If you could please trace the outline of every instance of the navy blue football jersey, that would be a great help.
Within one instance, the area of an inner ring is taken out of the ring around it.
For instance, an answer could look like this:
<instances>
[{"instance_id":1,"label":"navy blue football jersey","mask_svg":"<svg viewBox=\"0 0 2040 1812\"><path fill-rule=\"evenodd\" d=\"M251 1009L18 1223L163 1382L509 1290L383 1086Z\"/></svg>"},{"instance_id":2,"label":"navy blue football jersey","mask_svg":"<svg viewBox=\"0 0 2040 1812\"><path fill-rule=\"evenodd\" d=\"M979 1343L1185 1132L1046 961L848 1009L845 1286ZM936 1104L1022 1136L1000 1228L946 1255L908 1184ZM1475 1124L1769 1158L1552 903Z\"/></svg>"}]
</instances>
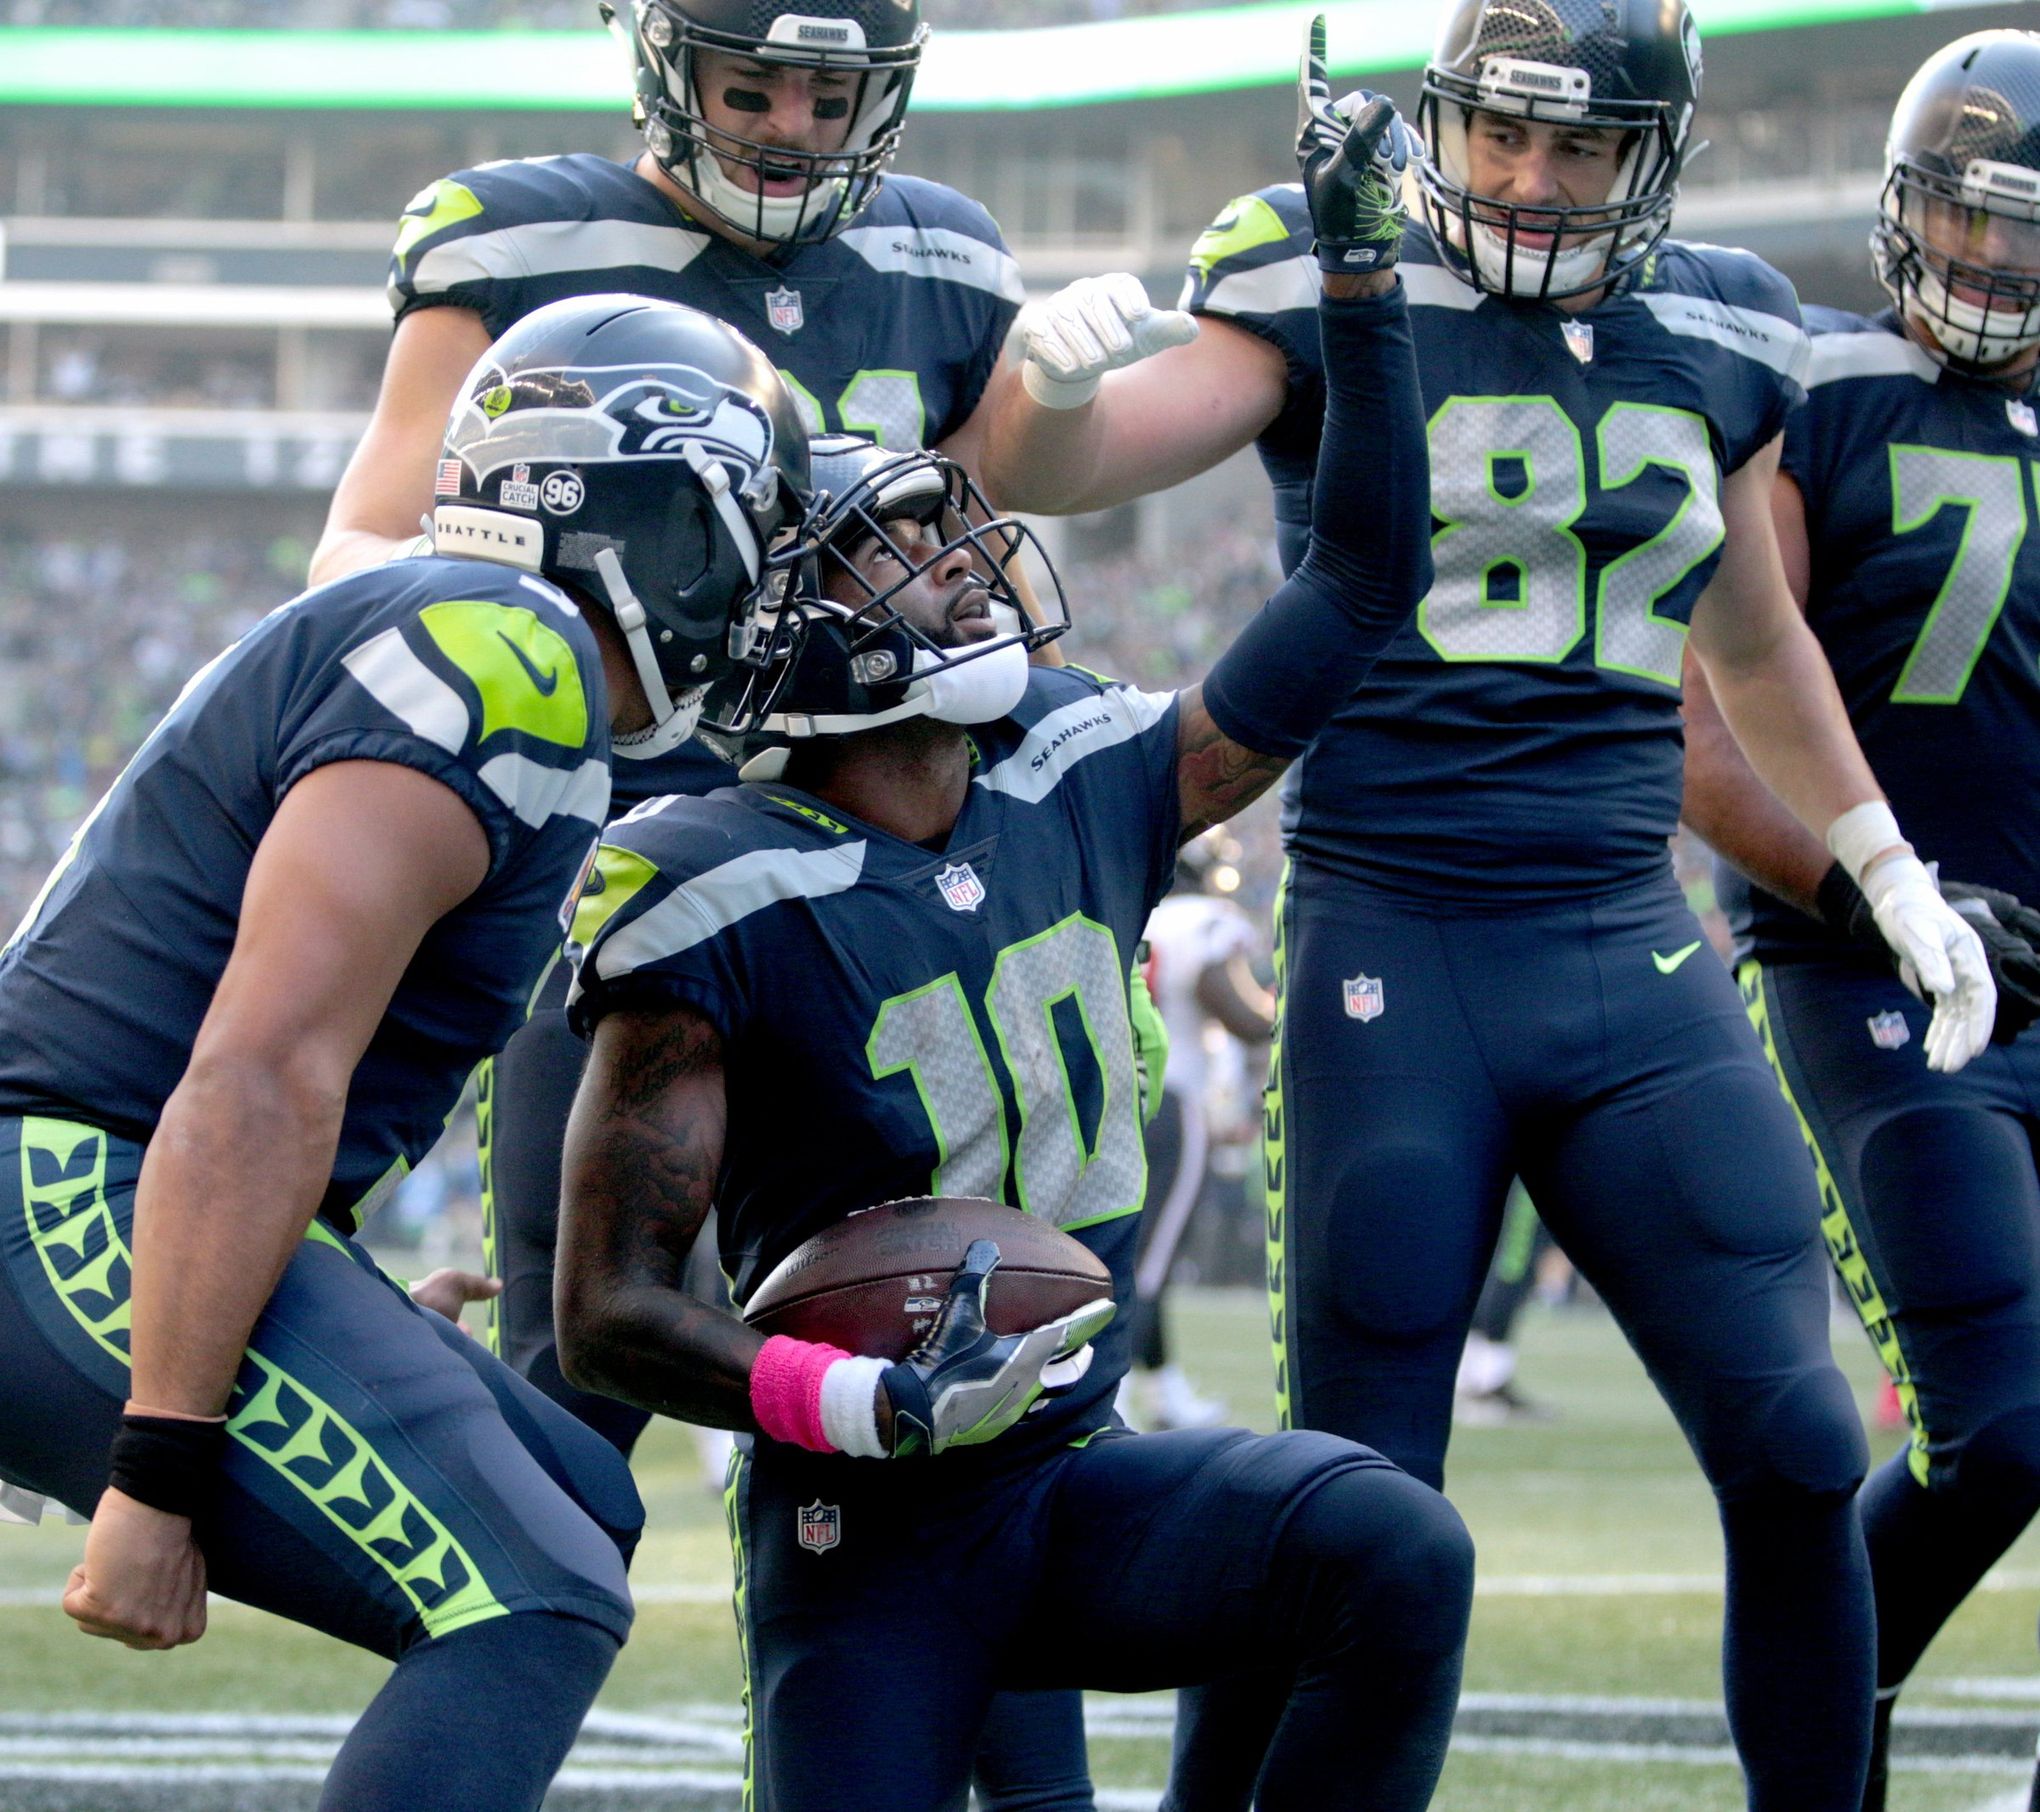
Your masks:
<instances>
[{"instance_id":1,"label":"navy blue football jersey","mask_svg":"<svg viewBox=\"0 0 2040 1812\"><path fill-rule=\"evenodd\" d=\"M1811 349L1806 403L1788 423L1783 467L1804 498L1810 562L1807 616L1828 657L1859 740L1900 821L1950 877L2040 898L2040 825L2026 805L2040 789L2040 492L2035 492L2040 424L2034 398L1948 371L1910 341L1889 309L1871 319L1827 308L1807 310ZM1838 939L1805 915L1722 867L1721 888L1741 947L1767 959L1837 949Z\"/></svg>"},{"instance_id":2,"label":"navy blue football jersey","mask_svg":"<svg viewBox=\"0 0 2040 1812\"><path fill-rule=\"evenodd\" d=\"M724 320L756 342L782 371L813 433L851 430L895 448L940 445L972 415L1023 295L1018 270L988 213L941 183L891 176L854 226L767 264L699 225L630 165L589 153L499 162L450 175L417 195L401 221L387 289L397 318L432 305L476 311L493 337L547 302L619 290L687 304ZM735 771L697 742L648 761L634 760L627 741L616 748L617 808L669 791L703 792L734 783Z\"/></svg>"},{"instance_id":3,"label":"navy blue football jersey","mask_svg":"<svg viewBox=\"0 0 2040 1812\"><path fill-rule=\"evenodd\" d=\"M184 1067L231 950L253 853L289 789L312 770L336 761L379 760L414 768L448 785L475 813L489 837L490 871L478 890L431 928L406 971L351 1081L325 1214L345 1228L437 1140L475 1063L508 1041L560 944L569 896L608 810L608 707L597 642L576 606L552 585L494 564L430 557L389 562L312 591L274 611L196 676L92 813L0 957L0 1115L49 1112L146 1142Z\"/></svg>"},{"instance_id":4,"label":"navy blue football jersey","mask_svg":"<svg viewBox=\"0 0 2040 1812\"><path fill-rule=\"evenodd\" d=\"M960 817L941 852L898 840L784 784L750 784L702 798L657 801L610 827L574 916L569 948L577 969L569 1013L584 1036L615 1006L676 1002L704 1015L722 1034L730 1110L717 1201L722 1261L739 1305L786 1252L847 1213L892 1199L935 1193L1007 1200L1083 1239L1112 1270L1121 1303L1128 1302L1145 1171L1127 1007L1128 971L1149 912L1171 883L1179 825L1175 694L1144 693L1073 669L1035 669L1014 716L975 730L973 776ZM1115 1321L1080 1389L1026 1425L1053 1438L1104 1422L1127 1357L1127 1330Z\"/></svg>"},{"instance_id":5,"label":"navy blue football jersey","mask_svg":"<svg viewBox=\"0 0 2040 1812\"><path fill-rule=\"evenodd\" d=\"M1719 483L1777 435L1799 395L1807 344L1789 283L1746 253L1666 241L1633 284L1583 314L1485 296L1450 273L1425 226L1411 224L1401 259L1430 431L1436 582L1409 625L1301 761L1286 794L1289 847L1322 867L1403 897L1557 899L1620 888L1664 873L1681 797L1682 735L1678 707L1685 628L1722 546ZM1285 406L1258 443L1273 482L1287 566L1303 552L1324 399L1310 223L1300 188L1292 183L1232 202L1193 249L1184 306L1251 330L1281 351L1290 376Z\"/></svg>"}]
</instances>

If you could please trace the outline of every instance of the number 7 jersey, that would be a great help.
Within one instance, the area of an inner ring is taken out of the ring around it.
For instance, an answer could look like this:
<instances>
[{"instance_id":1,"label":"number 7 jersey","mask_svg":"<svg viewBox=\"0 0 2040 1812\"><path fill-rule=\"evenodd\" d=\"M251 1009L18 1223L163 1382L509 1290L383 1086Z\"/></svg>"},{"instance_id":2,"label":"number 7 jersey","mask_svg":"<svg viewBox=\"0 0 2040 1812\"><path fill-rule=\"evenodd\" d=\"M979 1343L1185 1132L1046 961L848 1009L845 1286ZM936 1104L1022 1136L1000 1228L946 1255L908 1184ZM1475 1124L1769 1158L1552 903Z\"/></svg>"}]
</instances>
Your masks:
<instances>
[{"instance_id":1,"label":"number 7 jersey","mask_svg":"<svg viewBox=\"0 0 2040 1812\"><path fill-rule=\"evenodd\" d=\"M1483 295L1452 275L1423 225L1411 225L1401 259L1429 424L1436 583L1368 680L1305 754L1287 793L1290 849L1319 866L1405 898L1557 900L1610 891L1664 874L1681 796L1680 669L1691 611L1721 556L1721 483L1778 434L1800 391L1807 346L1789 283L1745 252L1665 242L1630 287L1581 314ZM1287 402L1258 445L1276 489L1286 564L1300 553L1324 400L1309 222L1299 187L1286 185L1235 201L1193 249L1186 306L1249 330L1281 351L1289 374Z\"/></svg>"},{"instance_id":2,"label":"number 7 jersey","mask_svg":"<svg viewBox=\"0 0 2040 1812\"><path fill-rule=\"evenodd\" d=\"M1807 402L1788 427L1783 465L1804 498L1810 576L1807 617L1825 650L1859 741L1898 816L1951 878L2000 887L2030 900L2040 894L2040 708L2040 417L2033 397L1947 371L1909 340L1889 310L1871 318L1819 307L1806 312L1812 343ZM1816 922L1723 869L1722 894L1742 944L1768 961L1836 951L1836 941Z\"/></svg>"}]
</instances>

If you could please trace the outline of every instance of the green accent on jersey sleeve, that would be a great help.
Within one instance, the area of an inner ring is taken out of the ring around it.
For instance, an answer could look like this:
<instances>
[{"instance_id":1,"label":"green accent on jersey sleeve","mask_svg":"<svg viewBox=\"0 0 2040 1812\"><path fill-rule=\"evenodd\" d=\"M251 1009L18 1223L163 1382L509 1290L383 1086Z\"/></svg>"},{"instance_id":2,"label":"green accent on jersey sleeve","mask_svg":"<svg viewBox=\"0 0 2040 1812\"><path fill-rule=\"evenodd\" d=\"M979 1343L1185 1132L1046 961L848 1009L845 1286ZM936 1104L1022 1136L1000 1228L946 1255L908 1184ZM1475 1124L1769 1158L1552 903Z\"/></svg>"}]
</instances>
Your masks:
<instances>
[{"instance_id":1,"label":"green accent on jersey sleeve","mask_svg":"<svg viewBox=\"0 0 2040 1812\"><path fill-rule=\"evenodd\" d=\"M440 179L415 196L401 217L393 257L399 275L405 274L407 259L421 243L447 228L480 216L485 207L469 188L449 177Z\"/></svg>"},{"instance_id":2,"label":"green accent on jersey sleeve","mask_svg":"<svg viewBox=\"0 0 2040 1812\"><path fill-rule=\"evenodd\" d=\"M589 713L579 668L572 646L528 609L480 600L449 600L425 607L419 618L437 646L474 684L482 702L481 742L504 729L572 749L579 749L588 741Z\"/></svg>"},{"instance_id":3,"label":"green accent on jersey sleeve","mask_svg":"<svg viewBox=\"0 0 2040 1812\"><path fill-rule=\"evenodd\" d=\"M573 908L568 943L582 950L590 948L607 924L659 872L655 864L636 852L615 845L601 844L596 851Z\"/></svg>"},{"instance_id":4,"label":"green accent on jersey sleeve","mask_svg":"<svg viewBox=\"0 0 2040 1812\"><path fill-rule=\"evenodd\" d=\"M1231 201L1194 243L1189 256L1189 265L1207 280L1219 264L1262 246L1286 242L1291 232L1274 208L1261 196L1250 194Z\"/></svg>"}]
</instances>

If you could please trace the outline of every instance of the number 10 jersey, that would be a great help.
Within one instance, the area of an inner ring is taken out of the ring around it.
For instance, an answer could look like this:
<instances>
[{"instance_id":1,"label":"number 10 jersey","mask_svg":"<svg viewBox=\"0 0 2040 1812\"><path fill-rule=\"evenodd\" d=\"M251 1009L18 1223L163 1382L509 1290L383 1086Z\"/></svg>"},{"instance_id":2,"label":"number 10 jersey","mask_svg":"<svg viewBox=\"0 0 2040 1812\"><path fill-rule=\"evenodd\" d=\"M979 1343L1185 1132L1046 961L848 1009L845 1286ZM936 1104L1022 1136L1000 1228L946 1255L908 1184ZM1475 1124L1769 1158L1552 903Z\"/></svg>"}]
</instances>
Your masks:
<instances>
[{"instance_id":1,"label":"number 10 jersey","mask_svg":"<svg viewBox=\"0 0 2040 1812\"><path fill-rule=\"evenodd\" d=\"M1106 1263L1125 1302L1146 1175L1127 1004L1128 971L1150 910L1172 882L1179 819L1176 698L1100 681L1076 668L1035 669L1016 713L972 732L975 759L960 816L940 851L893 837L798 789L777 782L652 802L610 826L572 920L569 949L577 974L568 1012L584 1037L609 1010L684 1006L711 1022L721 1036L729 1118L716 1198L722 1263L738 1303L800 1241L858 1209L922 1193L1003 1199L1074 1234ZM1123 1320L1104 1331L1084 1385L1027 1424L1057 1439L1103 1421L1129 1349ZM996 1445L1007 1455L1033 1443L1007 1436Z\"/></svg>"},{"instance_id":2,"label":"number 10 jersey","mask_svg":"<svg viewBox=\"0 0 2040 1812\"><path fill-rule=\"evenodd\" d=\"M1429 423L1436 583L1374 672L1302 759L1287 796L1290 849L1318 866L1403 898L1553 901L1613 891L1664 875L1682 787L1681 664L1692 607L1720 560L1720 484L1779 433L1799 396L1807 345L1789 283L1748 253L1666 241L1631 285L1581 314L1481 294L1451 273L1425 227L1410 226L1401 258ZM1290 378L1286 405L1258 442L1276 489L1287 564L1300 554L1324 398L1310 226L1299 188L1289 184L1235 201L1193 250L1186 306L1248 329L1282 351Z\"/></svg>"}]
</instances>

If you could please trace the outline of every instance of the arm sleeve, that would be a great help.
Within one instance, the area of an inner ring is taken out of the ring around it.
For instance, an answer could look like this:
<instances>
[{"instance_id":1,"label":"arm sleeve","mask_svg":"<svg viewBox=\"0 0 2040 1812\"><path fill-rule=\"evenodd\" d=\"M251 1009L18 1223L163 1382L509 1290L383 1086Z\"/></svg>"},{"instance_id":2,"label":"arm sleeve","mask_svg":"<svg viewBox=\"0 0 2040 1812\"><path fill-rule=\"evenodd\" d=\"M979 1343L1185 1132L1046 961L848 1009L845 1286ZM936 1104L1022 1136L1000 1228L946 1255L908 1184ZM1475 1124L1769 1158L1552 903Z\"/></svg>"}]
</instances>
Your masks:
<instances>
[{"instance_id":1,"label":"arm sleeve","mask_svg":"<svg viewBox=\"0 0 2040 1812\"><path fill-rule=\"evenodd\" d=\"M1429 478L1425 422L1405 299L1400 283L1385 297L1324 301L1320 309L1327 388L1325 428L1313 493L1311 538L1304 562L1217 662L1204 684L1203 701L1222 733L1257 753L1295 757L1355 690L1431 585Z\"/></svg>"}]
</instances>

